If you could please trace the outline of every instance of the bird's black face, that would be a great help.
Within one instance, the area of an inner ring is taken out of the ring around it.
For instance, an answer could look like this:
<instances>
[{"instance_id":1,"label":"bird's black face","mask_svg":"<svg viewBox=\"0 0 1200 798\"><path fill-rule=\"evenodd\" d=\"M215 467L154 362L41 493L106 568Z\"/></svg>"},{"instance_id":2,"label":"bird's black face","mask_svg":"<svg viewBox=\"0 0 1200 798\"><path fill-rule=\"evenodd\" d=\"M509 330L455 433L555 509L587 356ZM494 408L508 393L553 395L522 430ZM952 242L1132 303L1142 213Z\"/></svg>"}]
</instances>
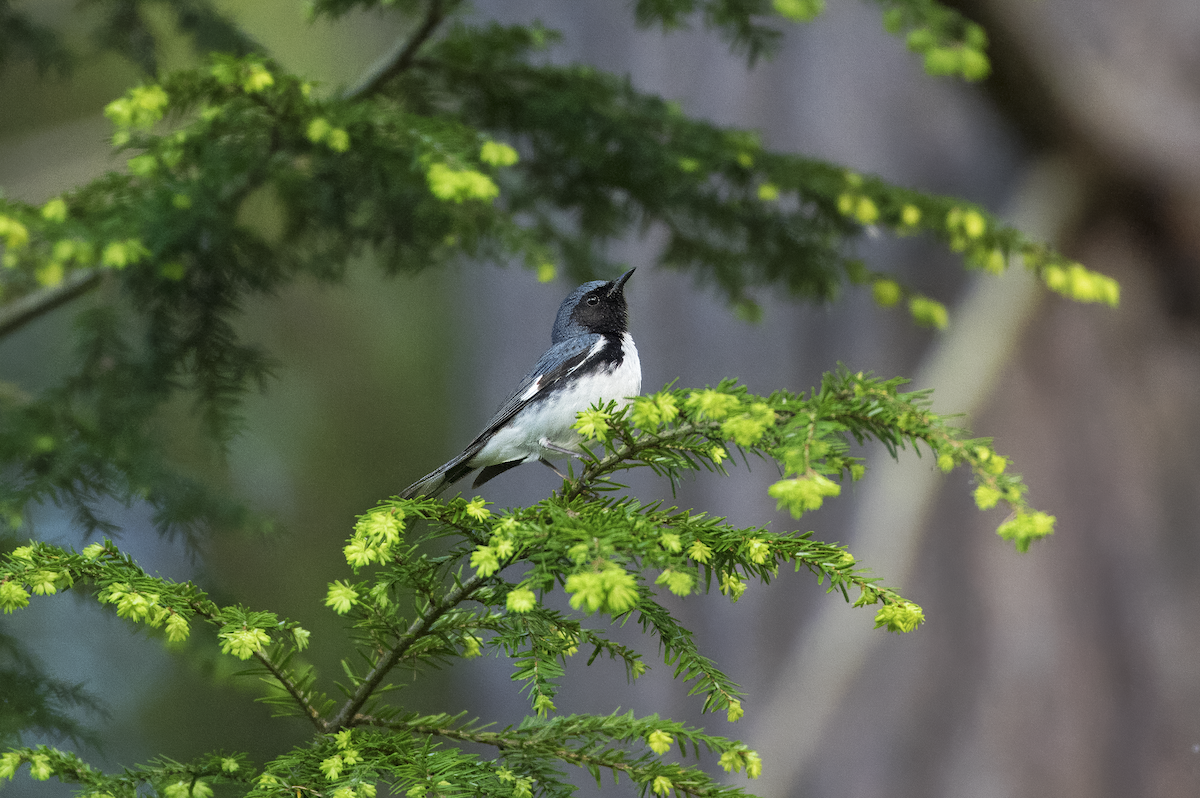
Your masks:
<instances>
[{"instance_id":1,"label":"bird's black face","mask_svg":"<svg viewBox=\"0 0 1200 798\"><path fill-rule=\"evenodd\" d=\"M593 333L619 335L627 331L627 305L623 293L624 282L631 276L633 269L616 280L605 283L584 294L572 312L572 320Z\"/></svg>"}]
</instances>

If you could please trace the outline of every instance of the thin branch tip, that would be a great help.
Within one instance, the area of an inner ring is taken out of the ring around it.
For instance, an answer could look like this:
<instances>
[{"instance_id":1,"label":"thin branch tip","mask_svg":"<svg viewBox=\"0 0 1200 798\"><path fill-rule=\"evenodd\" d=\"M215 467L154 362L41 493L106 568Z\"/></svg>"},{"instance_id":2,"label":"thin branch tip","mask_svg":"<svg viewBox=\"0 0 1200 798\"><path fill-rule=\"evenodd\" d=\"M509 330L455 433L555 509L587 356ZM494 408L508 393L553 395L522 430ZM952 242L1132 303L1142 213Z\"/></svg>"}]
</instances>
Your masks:
<instances>
[{"instance_id":1,"label":"thin branch tip","mask_svg":"<svg viewBox=\"0 0 1200 798\"><path fill-rule=\"evenodd\" d=\"M353 85L343 93L343 99L352 99L374 94L387 82L413 65L417 53L445 19L446 13L443 0L430 0L426 15L419 28L407 39L399 39L392 48L386 53Z\"/></svg>"},{"instance_id":2,"label":"thin branch tip","mask_svg":"<svg viewBox=\"0 0 1200 798\"><path fill-rule=\"evenodd\" d=\"M16 331L32 321L96 287L100 282L104 272L93 269L74 271L68 275L56 286L45 288L0 306L0 338Z\"/></svg>"}]
</instances>

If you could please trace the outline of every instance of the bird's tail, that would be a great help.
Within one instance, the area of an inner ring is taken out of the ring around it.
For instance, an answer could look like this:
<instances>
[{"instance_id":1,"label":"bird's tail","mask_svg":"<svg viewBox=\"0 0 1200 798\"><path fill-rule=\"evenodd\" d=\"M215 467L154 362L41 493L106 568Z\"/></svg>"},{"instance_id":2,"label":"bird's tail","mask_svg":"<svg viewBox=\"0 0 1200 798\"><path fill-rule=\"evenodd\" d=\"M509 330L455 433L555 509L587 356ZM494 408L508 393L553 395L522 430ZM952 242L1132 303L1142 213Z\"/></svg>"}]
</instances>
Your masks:
<instances>
[{"instance_id":1,"label":"bird's tail","mask_svg":"<svg viewBox=\"0 0 1200 798\"><path fill-rule=\"evenodd\" d=\"M468 463L469 458L474 456L475 452L465 452L457 457L446 463L415 482L400 492L399 497L404 498L412 498L420 496L433 497L438 495L453 483L461 479L474 469Z\"/></svg>"}]
</instances>

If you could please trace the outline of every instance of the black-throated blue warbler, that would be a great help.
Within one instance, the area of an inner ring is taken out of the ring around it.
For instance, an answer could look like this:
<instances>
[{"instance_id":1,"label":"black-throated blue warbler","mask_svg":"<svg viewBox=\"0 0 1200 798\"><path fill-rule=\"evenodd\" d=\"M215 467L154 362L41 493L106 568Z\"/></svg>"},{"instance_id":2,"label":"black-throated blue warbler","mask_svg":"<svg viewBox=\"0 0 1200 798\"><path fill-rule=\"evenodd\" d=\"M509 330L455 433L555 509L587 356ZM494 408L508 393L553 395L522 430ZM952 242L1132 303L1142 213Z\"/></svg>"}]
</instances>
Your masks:
<instances>
[{"instance_id":1,"label":"black-throated blue warbler","mask_svg":"<svg viewBox=\"0 0 1200 798\"><path fill-rule=\"evenodd\" d=\"M491 419L483 431L459 455L403 490L400 497L434 496L475 469L482 469L471 487L477 487L514 466L534 460L550 465L548 458L578 455L583 439L573 427L578 413L601 401L617 400L621 404L641 393L641 369L637 349L628 331L628 314L623 288L635 269L630 269L614 281L591 281L578 287L560 305L551 333L552 344Z\"/></svg>"}]
</instances>

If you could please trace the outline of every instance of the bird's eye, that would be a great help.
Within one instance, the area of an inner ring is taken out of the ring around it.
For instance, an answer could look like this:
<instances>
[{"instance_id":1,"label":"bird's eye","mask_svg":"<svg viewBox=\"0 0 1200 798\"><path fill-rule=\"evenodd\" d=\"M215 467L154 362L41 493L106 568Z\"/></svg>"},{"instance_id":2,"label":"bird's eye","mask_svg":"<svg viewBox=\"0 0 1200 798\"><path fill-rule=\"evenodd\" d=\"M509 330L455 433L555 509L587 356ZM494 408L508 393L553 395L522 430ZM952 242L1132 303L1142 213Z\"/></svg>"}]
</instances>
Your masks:
<instances>
[{"instance_id":1,"label":"bird's eye","mask_svg":"<svg viewBox=\"0 0 1200 798\"><path fill-rule=\"evenodd\" d=\"M594 295L587 297L586 303L593 306L599 304L600 300L598 296Z\"/></svg>"}]
</instances>

